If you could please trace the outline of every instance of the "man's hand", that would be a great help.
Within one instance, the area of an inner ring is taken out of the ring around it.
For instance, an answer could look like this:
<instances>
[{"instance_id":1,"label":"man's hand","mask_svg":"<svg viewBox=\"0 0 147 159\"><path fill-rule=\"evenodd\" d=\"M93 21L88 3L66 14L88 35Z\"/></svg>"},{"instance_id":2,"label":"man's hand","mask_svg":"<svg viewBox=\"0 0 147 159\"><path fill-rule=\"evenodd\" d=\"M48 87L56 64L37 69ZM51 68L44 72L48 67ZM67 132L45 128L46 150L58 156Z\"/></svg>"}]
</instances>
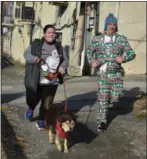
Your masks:
<instances>
[{"instance_id":1,"label":"man's hand","mask_svg":"<svg viewBox=\"0 0 147 159\"><path fill-rule=\"evenodd\" d=\"M63 67L59 67L59 68L58 72L62 75L66 74L65 73L65 69Z\"/></svg>"},{"instance_id":2,"label":"man's hand","mask_svg":"<svg viewBox=\"0 0 147 159\"><path fill-rule=\"evenodd\" d=\"M119 56L115 58L115 61L120 64L123 62L123 57L121 56Z\"/></svg>"},{"instance_id":3,"label":"man's hand","mask_svg":"<svg viewBox=\"0 0 147 159\"><path fill-rule=\"evenodd\" d=\"M96 60L94 60L91 64L92 69L93 68L96 68L99 64L100 63Z\"/></svg>"}]
</instances>

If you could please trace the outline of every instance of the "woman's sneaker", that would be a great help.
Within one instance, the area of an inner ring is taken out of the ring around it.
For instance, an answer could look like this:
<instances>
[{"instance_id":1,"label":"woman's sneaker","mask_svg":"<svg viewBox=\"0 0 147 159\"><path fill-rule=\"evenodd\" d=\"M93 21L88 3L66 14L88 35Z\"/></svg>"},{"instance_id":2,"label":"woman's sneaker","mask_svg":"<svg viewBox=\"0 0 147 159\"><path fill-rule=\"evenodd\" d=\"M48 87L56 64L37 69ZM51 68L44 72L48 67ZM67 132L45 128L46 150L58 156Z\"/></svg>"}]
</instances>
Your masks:
<instances>
[{"instance_id":1,"label":"woman's sneaker","mask_svg":"<svg viewBox=\"0 0 147 159\"><path fill-rule=\"evenodd\" d=\"M36 126L38 129L38 130L42 131L40 130L45 130L45 124L43 120L38 120L36 124Z\"/></svg>"},{"instance_id":2,"label":"woman's sneaker","mask_svg":"<svg viewBox=\"0 0 147 159\"><path fill-rule=\"evenodd\" d=\"M29 108L25 114L25 119L30 120L33 116L33 110Z\"/></svg>"}]
</instances>

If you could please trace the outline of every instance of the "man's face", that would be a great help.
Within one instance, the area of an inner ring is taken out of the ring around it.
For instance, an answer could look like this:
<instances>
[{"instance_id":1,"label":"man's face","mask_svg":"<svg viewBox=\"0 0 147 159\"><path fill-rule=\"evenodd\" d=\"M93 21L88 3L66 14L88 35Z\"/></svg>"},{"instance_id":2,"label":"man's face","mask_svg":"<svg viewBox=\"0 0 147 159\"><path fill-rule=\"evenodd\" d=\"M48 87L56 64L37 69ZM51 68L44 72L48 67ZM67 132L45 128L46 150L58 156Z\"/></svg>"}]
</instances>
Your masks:
<instances>
[{"instance_id":1,"label":"man's face","mask_svg":"<svg viewBox=\"0 0 147 159\"><path fill-rule=\"evenodd\" d=\"M44 35L45 40L48 42L53 42L55 40L56 36L56 32L54 28L48 28L45 34Z\"/></svg>"},{"instance_id":2,"label":"man's face","mask_svg":"<svg viewBox=\"0 0 147 159\"><path fill-rule=\"evenodd\" d=\"M106 32L111 35L112 34L116 32L116 25L111 23L107 26Z\"/></svg>"}]
</instances>

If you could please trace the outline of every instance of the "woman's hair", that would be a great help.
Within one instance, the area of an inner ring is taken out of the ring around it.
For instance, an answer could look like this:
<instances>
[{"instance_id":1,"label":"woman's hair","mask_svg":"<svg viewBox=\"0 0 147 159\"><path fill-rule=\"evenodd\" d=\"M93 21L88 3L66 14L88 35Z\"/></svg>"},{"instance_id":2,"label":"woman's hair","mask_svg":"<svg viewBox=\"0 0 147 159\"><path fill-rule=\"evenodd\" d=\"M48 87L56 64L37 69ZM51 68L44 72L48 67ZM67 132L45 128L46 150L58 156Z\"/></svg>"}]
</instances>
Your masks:
<instances>
[{"instance_id":1,"label":"woman's hair","mask_svg":"<svg viewBox=\"0 0 147 159\"><path fill-rule=\"evenodd\" d=\"M49 28L53 28L55 30L57 29L52 25L49 24L47 25L43 28L43 32L46 33L46 32Z\"/></svg>"}]
</instances>

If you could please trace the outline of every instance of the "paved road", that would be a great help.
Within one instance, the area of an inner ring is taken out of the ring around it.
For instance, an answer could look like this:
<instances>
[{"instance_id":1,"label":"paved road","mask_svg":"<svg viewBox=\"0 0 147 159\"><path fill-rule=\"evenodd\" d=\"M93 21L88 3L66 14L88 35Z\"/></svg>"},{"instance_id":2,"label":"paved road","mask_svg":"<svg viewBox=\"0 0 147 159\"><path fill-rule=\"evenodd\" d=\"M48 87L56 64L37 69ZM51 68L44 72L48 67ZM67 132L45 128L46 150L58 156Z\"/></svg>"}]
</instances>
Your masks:
<instances>
[{"instance_id":1,"label":"paved road","mask_svg":"<svg viewBox=\"0 0 147 159\"><path fill-rule=\"evenodd\" d=\"M48 145L47 132L41 132L37 131L35 124L36 121L31 122L24 120L24 113L26 109L25 98L25 90L23 84L23 72L17 66L13 67L6 68L2 70L2 109L2 143L3 151L5 154L5 158L9 159L13 158L17 159L56 159L60 158L65 159L84 159L88 158L95 159L139 159L146 159L145 138L146 130L145 125L145 121L137 121L134 116L132 112L132 106L135 101L134 97L138 95L141 90L145 92L146 88L146 77L143 75L138 76L136 75L126 76L124 86L125 87L124 96L126 98L122 98L120 103L117 105L115 109L110 109L109 112L110 124L106 132L102 133L97 133L95 129L96 127L96 108L94 105L93 107L97 85L95 81L95 77L85 77L69 79L67 81L67 88L68 104L69 108L74 109L77 115L77 119L78 123L74 131L71 135L71 140L73 145L70 150L70 154L62 154L57 152L54 145ZM59 103L64 99L63 92L63 88L61 85L56 95L55 102ZM19 147L16 143L19 137L23 138L23 144L21 143ZM38 115L38 107L35 111L34 117ZM90 108L94 111L89 112Z\"/></svg>"}]
</instances>

